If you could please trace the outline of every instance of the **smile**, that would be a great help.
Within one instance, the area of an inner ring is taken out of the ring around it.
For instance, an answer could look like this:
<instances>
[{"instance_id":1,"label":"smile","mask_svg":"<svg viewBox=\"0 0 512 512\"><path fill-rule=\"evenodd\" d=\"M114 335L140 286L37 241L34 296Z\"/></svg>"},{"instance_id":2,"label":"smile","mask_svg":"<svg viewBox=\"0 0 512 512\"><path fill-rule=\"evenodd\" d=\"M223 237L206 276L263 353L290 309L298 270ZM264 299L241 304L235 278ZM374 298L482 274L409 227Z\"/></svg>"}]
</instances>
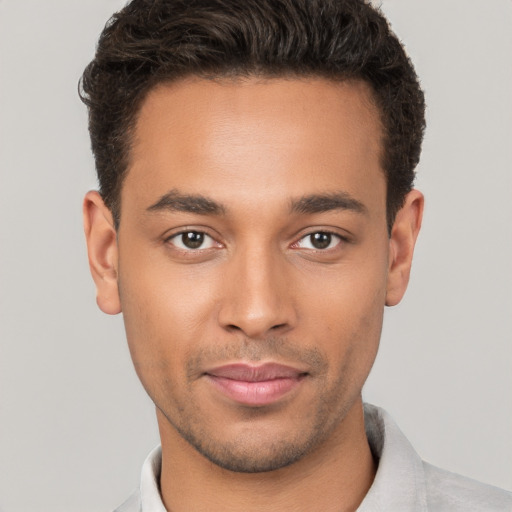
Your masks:
<instances>
[{"instance_id":1,"label":"smile","mask_svg":"<svg viewBox=\"0 0 512 512\"><path fill-rule=\"evenodd\" d=\"M268 363L257 367L246 364L233 364L220 367L207 371L205 375L211 384L226 397L240 404L255 407L267 405L274 403L298 387L307 373L288 366L272 363Z\"/></svg>"}]
</instances>

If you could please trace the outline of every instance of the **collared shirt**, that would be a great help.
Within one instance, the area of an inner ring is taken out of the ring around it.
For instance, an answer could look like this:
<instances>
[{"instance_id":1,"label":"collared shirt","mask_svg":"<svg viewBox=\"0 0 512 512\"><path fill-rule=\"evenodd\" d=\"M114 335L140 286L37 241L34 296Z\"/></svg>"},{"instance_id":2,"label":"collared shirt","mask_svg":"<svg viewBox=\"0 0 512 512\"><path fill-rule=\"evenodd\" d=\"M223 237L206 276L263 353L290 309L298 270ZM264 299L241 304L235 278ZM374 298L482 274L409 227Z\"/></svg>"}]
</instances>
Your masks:
<instances>
[{"instance_id":1,"label":"collared shirt","mask_svg":"<svg viewBox=\"0 0 512 512\"><path fill-rule=\"evenodd\" d=\"M364 407L366 432L373 455L378 461L378 468L373 484L356 512L512 512L512 493L487 485L435 467L422 461L393 420L384 410L366 403ZM159 492L159 480L161 468L161 450L159 446L150 453L143 466L140 487L123 505L114 512L166 512Z\"/></svg>"}]
</instances>

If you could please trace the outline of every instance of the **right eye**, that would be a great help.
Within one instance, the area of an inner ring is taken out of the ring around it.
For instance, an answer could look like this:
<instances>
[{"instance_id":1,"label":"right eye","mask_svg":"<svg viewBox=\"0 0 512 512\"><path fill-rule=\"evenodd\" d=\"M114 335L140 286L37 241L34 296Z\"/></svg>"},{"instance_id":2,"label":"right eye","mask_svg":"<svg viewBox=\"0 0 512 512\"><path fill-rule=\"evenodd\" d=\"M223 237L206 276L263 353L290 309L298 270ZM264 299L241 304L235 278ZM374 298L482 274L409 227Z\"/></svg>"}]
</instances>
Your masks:
<instances>
[{"instance_id":1,"label":"right eye","mask_svg":"<svg viewBox=\"0 0 512 512\"><path fill-rule=\"evenodd\" d=\"M211 237L203 232L190 230L182 232L176 234L167 239L167 242L173 245L177 248L184 251L195 251L209 249L217 246L217 242Z\"/></svg>"}]
</instances>

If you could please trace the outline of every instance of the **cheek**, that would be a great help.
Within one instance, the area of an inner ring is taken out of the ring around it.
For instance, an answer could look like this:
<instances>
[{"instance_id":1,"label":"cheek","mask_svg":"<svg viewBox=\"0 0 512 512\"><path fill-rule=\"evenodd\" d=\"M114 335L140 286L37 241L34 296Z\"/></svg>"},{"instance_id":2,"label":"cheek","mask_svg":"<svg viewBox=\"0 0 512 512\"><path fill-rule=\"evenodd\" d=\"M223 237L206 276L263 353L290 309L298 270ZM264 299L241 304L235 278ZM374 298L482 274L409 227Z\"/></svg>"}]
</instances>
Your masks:
<instances>
[{"instance_id":1,"label":"cheek","mask_svg":"<svg viewBox=\"0 0 512 512\"><path fill-rule=\"evenodd\" d=\"M309 280L309 293L304 292L303 310L308 313L303 315L307 320L309 329L324 349L334 371L357 379L366 378L376 356L381 332L386 293L387 262L384 258L380 262L369 264L348 264L344 267L329 270L330 274L317 281Z\"/></svg>"},{"instance_id":2,"label":"cheek","mask_svg":"<svg viewBox=\"0 0 512 512\"><path fill-rule=\"evenodd\" d=\"M139 376L144 381L143 374L148 371L155 372L159 367L168 376L184 370L184 364L197 341L204 337L203 331L209 328L214 317L215 297L215 283L210 279L202 278L192 266L182 268L178 271L167 262L145 259L133 254L120 259L119 274L119 289L127 338L132 358Z\"/></svg>"},{"instance_id":3,"label":"cheek","mask_svg":"<svg viewBox=\"0 0 512 512\"><path fill-rule=\"evenodd\" d=\"M332 321L331 326L327 328L325 354L329 363L329 370L325 384L326 394L344 398L343 403L352 403L359 396L374 363L377 354L381 332L383 315L383 292L375 293L374 299L363 304L355 298L342 310L333 311L333 315L337 313L336 319Z\"/></svg>"},{"instance_id":4,"label":"cheek","mask_svg":"<svg viewBox=\"0 0 512 512\"><path fill-rule=\"evenodd\" d=\"M304 316L317 323L319 327L329 328L331 326L360 324L360 327L370 327L374 317L383 312L385 303L387 274L387 261L383 257L381 260L355 261L348 261L335 267L326 267L320 272L305 273L301 279L301 292Z\"/></svg>"}]
</instances>

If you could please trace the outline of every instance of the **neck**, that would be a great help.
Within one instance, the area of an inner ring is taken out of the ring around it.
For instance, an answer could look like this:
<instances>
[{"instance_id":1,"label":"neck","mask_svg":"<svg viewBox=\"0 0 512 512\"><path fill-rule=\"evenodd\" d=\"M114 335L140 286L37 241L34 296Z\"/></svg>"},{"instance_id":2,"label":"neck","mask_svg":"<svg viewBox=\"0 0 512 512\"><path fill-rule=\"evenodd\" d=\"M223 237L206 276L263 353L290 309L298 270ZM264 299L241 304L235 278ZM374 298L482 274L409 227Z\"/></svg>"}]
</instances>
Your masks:
<instances>
[{"instance_id":1,"label":"neck","mask_svg":"<svg viewBox=\"0 0 512 512\"><path fill-rule=\"evenodd\" d=\"M362 402L359 398L329 438L313 451L295 463L280 469L263 473L238 473L223 469L210 462L189 445L169 424L160 412L157 413L162 443L162 468L160 484L163 501L168 511L175 512L190 511L194 512L211 511L229 512L243 510L247 512L257 511L296 512L315 510L343 512L356 510L372 484L376 468L365 433Z\"/></svg>"}]
</instances>

